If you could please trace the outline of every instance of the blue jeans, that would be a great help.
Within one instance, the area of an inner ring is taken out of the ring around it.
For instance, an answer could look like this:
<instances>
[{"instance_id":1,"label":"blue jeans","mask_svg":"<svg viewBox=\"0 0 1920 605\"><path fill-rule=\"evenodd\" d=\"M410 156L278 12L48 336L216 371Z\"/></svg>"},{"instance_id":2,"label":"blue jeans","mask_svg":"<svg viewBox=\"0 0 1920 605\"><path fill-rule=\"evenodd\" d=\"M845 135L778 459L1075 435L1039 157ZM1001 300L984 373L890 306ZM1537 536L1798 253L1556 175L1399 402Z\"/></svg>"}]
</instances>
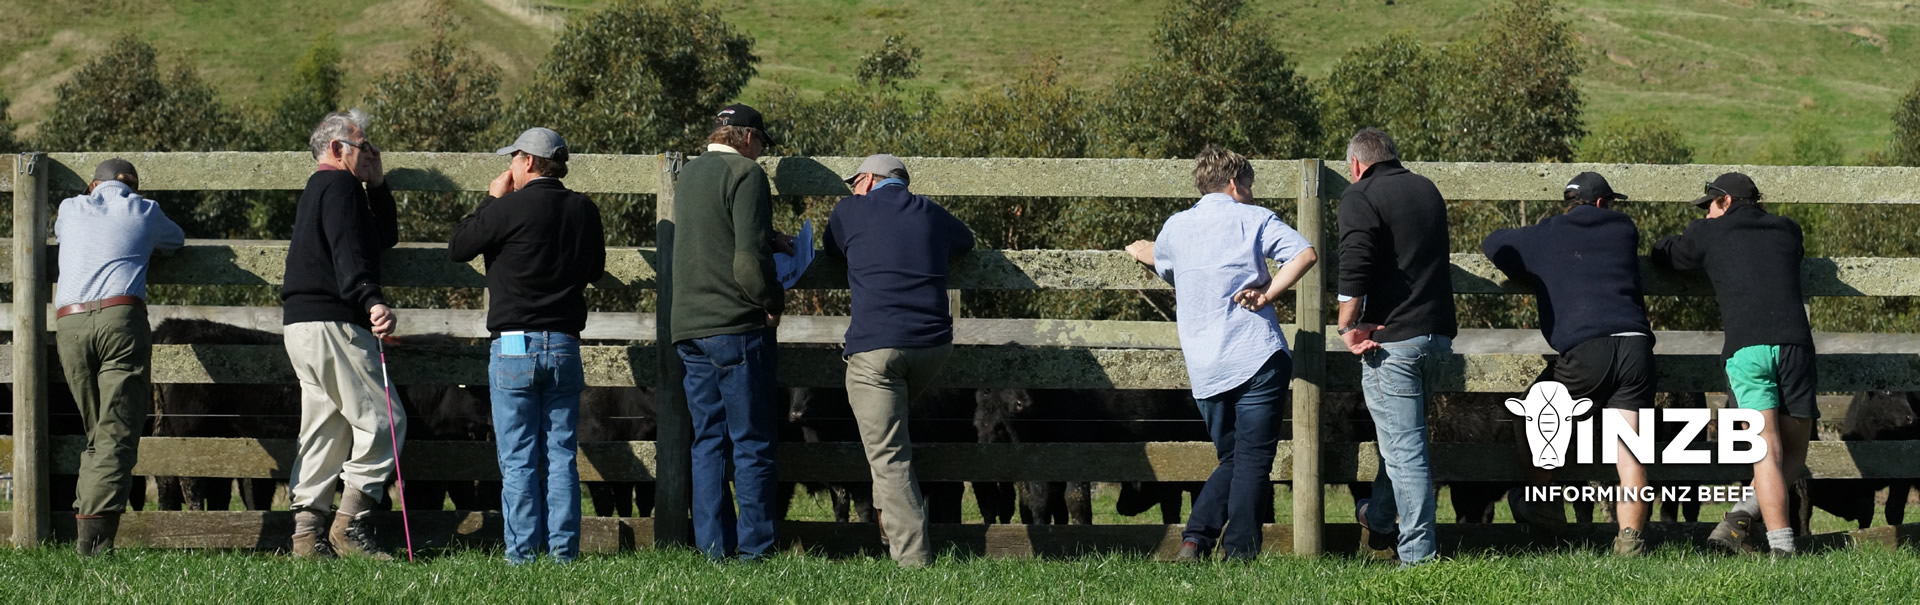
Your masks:
<instances>
[{"instance_id":1,"label":"blue jeans","mask_svg":"<svg viewBox=\"0 0 1920 605\"><path fill-rule=\"evenodd\" d=\"M489 370L492 415L502 479L502 510L507 559L519 564L534 560L543 541L550 556L559 561L570 561L578 557L581 510L579 479L576 463L576 431L584 379L578 339L557 332L528 332L525 355L504 355L500 338L491 342Z\"/></svg>"},{"instance_id":2,"label":"blue jeans","mask_svg":"<svg viewBox=\"0 0 1920 605\"><path fill-rule=\"evenodd\" d=\"M1395 342L1385 342L1362 357L1361 382L1368 409L1376 425L1378 450L1383 464L1374 481L1373 497L1368 507L1367 522L1372 528L1392 528L1398 518L1398 555L1405 566L1422 562L1436 555L1435 518L1436 499L1429 462L1426 410L1429 389L1438 360L1451 353L1451 338L1440 335L1426 335Z\"/></svg>"},{"instance_id":3,"label":"blue jeans","mask_svg":"<svg viewBox=\"0 0 1920 605\"><path fill-rule=\"evenodd\" d=\"M773 450L782 403L776 398L776 343L774 330L763 328L746 333L713 336L675 342L676 349L686 366L684 385L693 428L691 509L696 546L711 559L723 559L736 552L744 559L760 558L773 551L775 534L771 505L777 494ZM729 459L733 464L733 491L738 493L737 506L728 492L727 471Z\"/></svg>"},{"instance_id":4,"label":"blue jeans","mask_svg":"<svg viewBox=\"0 0 1920 605\"><path fill-rule=\"evenodd\" d=\"M1206 423L1217 453L1218 465L1196 498L1183 540L1195 542L1203 552L1211 550L1218 537L1228 559L1253 558L1260 553L1262 540L1261 505L1272 506L1270 483L1284 405L1290 405L1291 356L1287 351L1277 351L1248 381L1225 393L1197 400L1199 410Z\"/></svg>"}]
</instances>

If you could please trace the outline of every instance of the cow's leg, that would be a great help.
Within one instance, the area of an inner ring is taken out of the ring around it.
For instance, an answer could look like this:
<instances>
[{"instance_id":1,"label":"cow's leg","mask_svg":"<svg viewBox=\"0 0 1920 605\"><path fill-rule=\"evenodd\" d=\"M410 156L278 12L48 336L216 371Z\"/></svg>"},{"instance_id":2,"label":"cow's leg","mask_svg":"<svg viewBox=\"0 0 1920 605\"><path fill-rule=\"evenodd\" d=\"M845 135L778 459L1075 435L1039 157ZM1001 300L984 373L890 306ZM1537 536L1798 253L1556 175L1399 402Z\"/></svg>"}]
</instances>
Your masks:
<instances>
[{"instance_id":1,"label":"cow's leg","mask_svg":"<svg viewBox=\"0 0 1920 605\"><path fill-rule=\"evenodd\" d=\"M1894 526L1903 524L1905 511L1909 498L1909 492L1914 482L1897 480L1890 482L1887 502L1884 508L1884 514L1888 524Z\"/></svg>"},{"instance_id":2,"label":"cow's leg","mask_svg":"<svg viewBox=\"0 0 1920 605\"><path fill-rule=\"evenodd\" d=\"M828 489L832 504L832 511L835 522L844 523L850 522L850 511L852 494L847 484L837 482L828 484Z\"/></svg>"},{"instance_id":3,"label":"cow's leg","mask_svg":"<svg viewBox=\"0 0 1920 605\"><path fill-rule=\"evenodd\" d=\"M240 479L240 488L243 505L247 510L256 511L271 510L275 493L276 481L269 479Z\"/></svg>"},{"instance_id":4,"label":"cow's leg","mask_svg":"<svg viewBox=\"0 0 1920 605\"><path fill-rule=\"evenodd\" d=\"M929 523L957 524L962 522L962 500L964 496L965 484L960 482L931 482L922 484L923 497L927 505ZM986 511L982 510L983 517Z\"/></svg>"},{"instance_id":5,"label":"cow's leg","mask_svg":"<svg viewBox=\"0 0 1920 605\"><path fill-rule=\"evenodd\" d=\"M653 517L656 485L651 482L641 482L629 484L634 497L635 509L635 515L641 517Z\"/></svg>"},{"instance_id":6,"label":"cow's leg","mask_svg":"<svg viewBox=\"0 0 1920 605\"><path fill-rule=\"evenodd\" d=\"M1091 525L1093 521L1091 484L1087 482L1069 482L1064 487L1064 503L1069 516L1069 523L1080 525Z\"/></svg>"},{"instance_id":7,"label":"cow's leg","mask_svg":"<svg viewBox=\"0 0 1920 605\"><path fill-rule=\"evenodd\" d=\"M157 487L156 494L158 511L182 511L185 504L185 495L183 486L187 478L172 476L154 477Z\"/></svg>"}]
</instances>

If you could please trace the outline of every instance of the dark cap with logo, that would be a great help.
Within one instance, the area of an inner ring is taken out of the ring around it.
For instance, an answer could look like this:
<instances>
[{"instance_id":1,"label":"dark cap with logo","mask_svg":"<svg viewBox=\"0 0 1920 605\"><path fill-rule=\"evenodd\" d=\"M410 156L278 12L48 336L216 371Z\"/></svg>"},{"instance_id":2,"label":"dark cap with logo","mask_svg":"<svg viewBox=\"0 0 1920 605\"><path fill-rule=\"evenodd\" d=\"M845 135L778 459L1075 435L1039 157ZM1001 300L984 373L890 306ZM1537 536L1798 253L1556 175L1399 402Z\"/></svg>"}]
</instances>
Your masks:
<instances>
[{"instance_id":1,"label":"dark cap with logo","mask_svg":"<svg viewBox=\"0 0 1920 605\"><path fill-rule=\"evenodd\" d=\"M774 142L773 138L766 128L762 114L752 107L744 104L733 104L723 109L716 115L715 126L734 126L754 129L766 136L768 144Z\"/></svg>"},{"instance_id":2,"label":"dark cap with logo","mask_svg":"<svg viewBox=\"0 0 1920 605\"><path fill-rule=\"evenodd\" d=\"M1735 199L1740 200L1759 201L1763 196L1748 175L1736 172L1730 172L1721 175L1712 181L1705 184L1705 195L1693 201L1693 205L1700 208L1707 208L1713 200L1723 196L1730 196Z\"/></svg>"},{"instance_id":3,"label":"dark cap with logo","mask_svg":"<svg viewBox=\"0 0 1920 605\"><path fill-rule=\"evenodd\" d=\"M1584 172L1577 175L1566 185L1565 190L1569 195L1571 199L1590 204L1603 199L1611 201L1630 199L1626 195L1615 192L1605 178L1596 172Z\"/></svg>"}]
</instances>

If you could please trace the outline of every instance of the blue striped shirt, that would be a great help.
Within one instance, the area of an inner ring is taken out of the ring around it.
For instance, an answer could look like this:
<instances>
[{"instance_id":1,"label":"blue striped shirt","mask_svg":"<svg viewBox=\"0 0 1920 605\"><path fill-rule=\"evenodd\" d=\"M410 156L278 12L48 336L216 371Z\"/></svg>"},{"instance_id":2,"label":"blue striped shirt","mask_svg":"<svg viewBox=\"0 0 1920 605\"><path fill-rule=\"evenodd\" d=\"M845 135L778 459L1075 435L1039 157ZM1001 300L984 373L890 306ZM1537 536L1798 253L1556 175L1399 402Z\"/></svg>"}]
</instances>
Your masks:
<instances>
[{"instance_id":1,"label":"blue striped shirt","mask_svg":"<svg viewBox=\"0 0 1920 605\"><path fill-rule=\"evenodd\" d=\"M118 181L102 182L91 194L68 198L61 203L54 229L59 244L59 275L54 300L55 307L94 301L116 296L146 297L146 277L151 252L171 252L184 246L184 231L168 218L154 202L139 195Z\"/></svg>"},{"instance_id":2,"label":"blue striped shirt","mask_svg":"<svg viewBox=\"0 0 1920 605\"><path fill-rule=\"evenodd\" d=\"M1274 353L1289 350L1272 305L1257 312L1246 311L1231 299L1234 294L1246 288L1266 288L1271 279L1265 260L1272 259L1284 263L1311 247L1307 240L1265 207L1239 203L1223 193L1205 195L1191 208L1169 217L1155 241L1155 271L1175 287L1177 328L1194 398L1206 398L1230 391L1250 379Z\"/></svg>"}]
</instances>

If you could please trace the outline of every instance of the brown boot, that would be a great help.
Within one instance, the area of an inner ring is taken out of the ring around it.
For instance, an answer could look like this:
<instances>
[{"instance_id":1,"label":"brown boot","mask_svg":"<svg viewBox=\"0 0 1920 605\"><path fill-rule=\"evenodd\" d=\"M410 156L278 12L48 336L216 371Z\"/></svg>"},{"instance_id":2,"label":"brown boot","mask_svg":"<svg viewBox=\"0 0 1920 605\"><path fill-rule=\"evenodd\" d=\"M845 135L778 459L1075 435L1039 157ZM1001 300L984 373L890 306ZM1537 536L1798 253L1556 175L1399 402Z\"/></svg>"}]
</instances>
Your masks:
<instances>
[{"instance_id":1,"label":"brown boot","mask_svg":"<svg viewBox=\"0 0 1920 605\"><path fill-rule=\"evenodd\" d=\"M292 537L292 553L295 558L318 559L329 559L337 557L327 537L326 517L320 512L307 509L300 509L295 512L295 531Z\"/></svg>"},{"instance_id":2,"label":"brown boot","mask_svg":"<svg viewBox=\"0 0 1920 605\"><path fill-rule=\"evenodd\" d=\"M77 536L76 547L78 554L84 557L102 556L111 554L114 548L114 542L120 519L119 513L105 513L98 515L76 515Z\"/></svg>"},{"instance_id":3,"label":"brown boot","mask_svg":"<svg viewBox=\"0 0 1920 605\"><path fill-rule=\"evenodd\" d=\"M342 497L341 508L335 513L329 535L329 540L335 552L342 556L360 556L373 558L377 560L394 560L379 543L371 525L371 507L375 504L374 499L359 490L348 488Z\"/></svg>"}]
</instances>

